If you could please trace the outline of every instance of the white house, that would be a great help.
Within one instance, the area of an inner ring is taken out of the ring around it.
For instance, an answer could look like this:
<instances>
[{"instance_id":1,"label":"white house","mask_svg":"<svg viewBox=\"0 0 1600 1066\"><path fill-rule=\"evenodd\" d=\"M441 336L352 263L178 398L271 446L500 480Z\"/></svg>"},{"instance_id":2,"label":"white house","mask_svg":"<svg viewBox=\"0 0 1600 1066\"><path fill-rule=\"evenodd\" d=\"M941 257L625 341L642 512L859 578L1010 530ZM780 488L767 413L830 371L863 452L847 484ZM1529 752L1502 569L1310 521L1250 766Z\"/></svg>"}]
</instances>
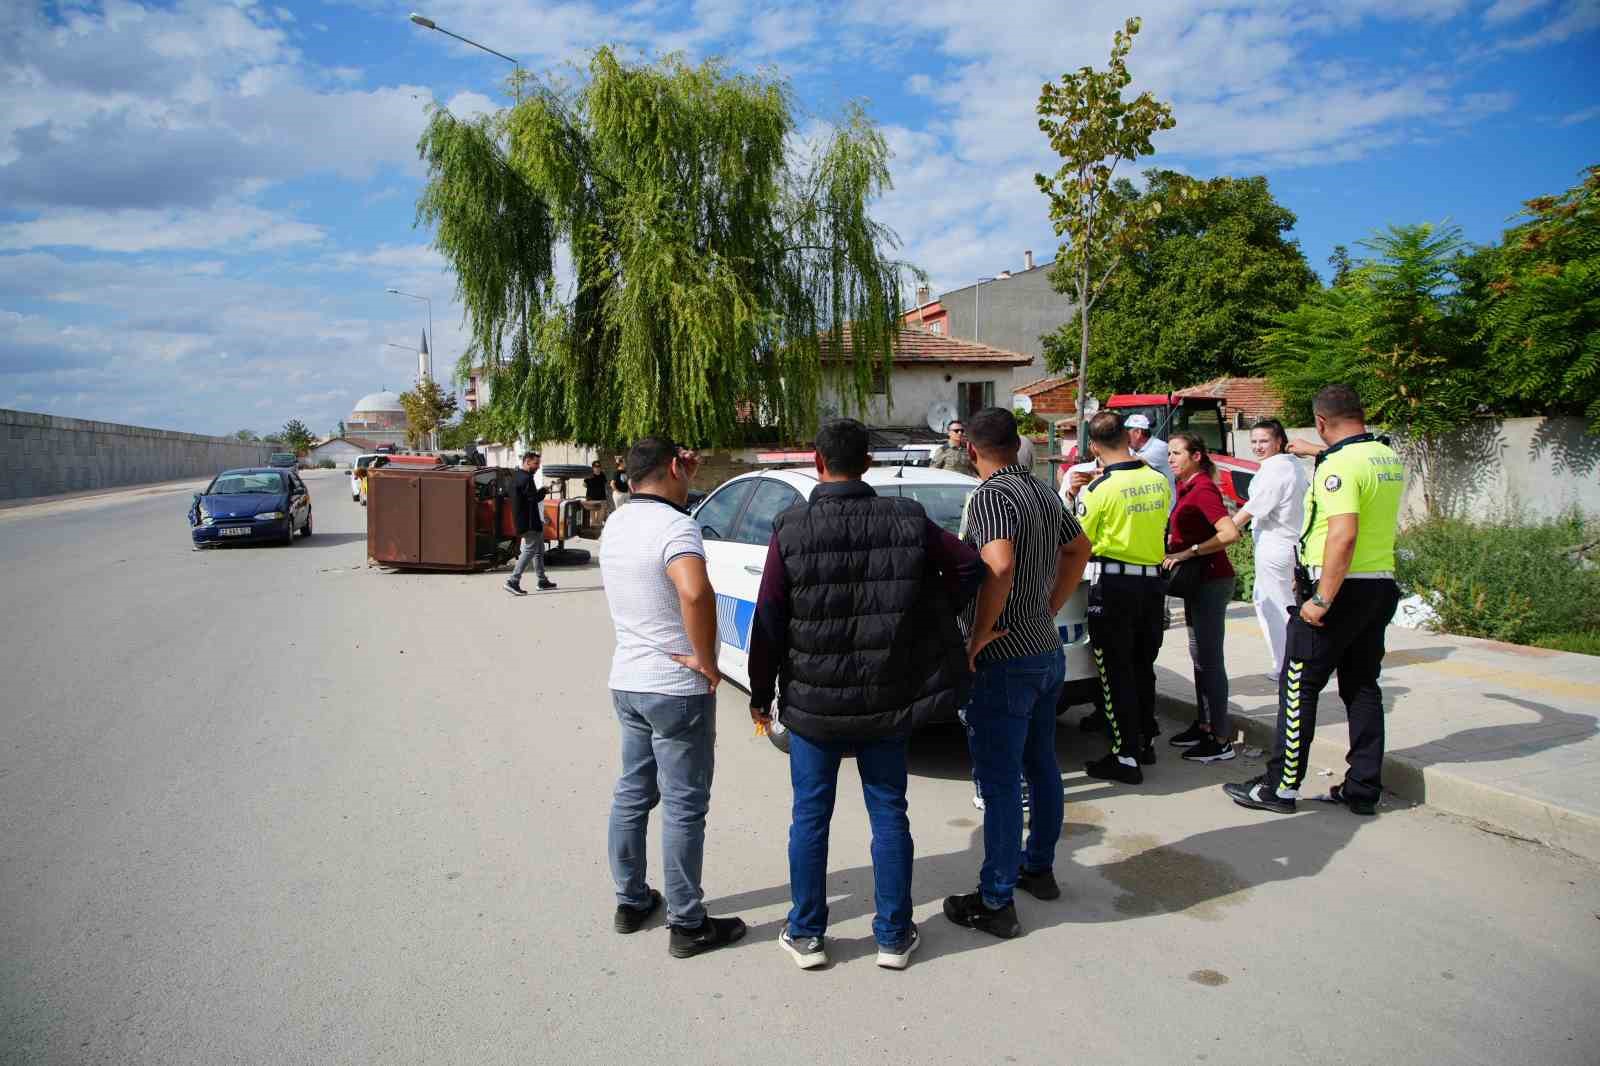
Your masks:
<instances>
[{"instance_id":1,"label":"white house","mask_svg":"<svg viewBox=\"0 0 1600 1066\"><path fill-rule=\"evenodd\" d=\"M848 415L861 418L873 430L906 430L908 440L943 439L942 426L935 432L929 421L946 421L935 412L952 412L961 419L984 407L997 406L1011 409L1013 371L1032 362L1028 355L915 329L901 328L893 344L892 372L886 381L878 373L865 411L858 414L853 399L844 397L825 383L818 410L824 418ZM824 361L830 358L825 340Z\"/></svg>"}]
</instances>

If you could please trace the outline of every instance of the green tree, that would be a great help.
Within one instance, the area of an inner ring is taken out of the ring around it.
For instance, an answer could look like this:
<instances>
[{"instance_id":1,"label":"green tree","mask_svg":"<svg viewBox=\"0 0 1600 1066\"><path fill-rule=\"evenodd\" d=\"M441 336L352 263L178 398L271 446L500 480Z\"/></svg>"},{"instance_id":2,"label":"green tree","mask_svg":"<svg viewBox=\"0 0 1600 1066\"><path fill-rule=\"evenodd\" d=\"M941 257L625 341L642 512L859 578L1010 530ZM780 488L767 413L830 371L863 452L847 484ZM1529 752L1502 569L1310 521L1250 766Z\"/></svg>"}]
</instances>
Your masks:
<instances>
[{"instance_id":1,"label":"green tree","mask_svg":"<svg viewBox=\"0 0 1600 1066\"><path fill-rule=\"evenodd\" d=\"M1489 259L1491 275L1480 313L1480 337L1486 342L1499 395L1505 401L1540 414L1561 411L1582 412L1592 430L1600 433L1600 167L1589 166L1582 181L1559 196L1546 196L1527 201L1520 216L1529 220L1508 231Z\"/></svg>"},{"instance_id":2,"label":"green tree","mask_svg":"<svg viewBox=\"0 0 1600 1066\"><path fill-rule=\"evenodd\" d=\"M440 448L454 450L463 449L481 437L487 440L494 439L495 435L492 431L492 424L488 409L480 408L476 410L464 412L457 421L441 426L439 430Z\"/></svg>"},{"instance_id":3,"label":"green tree","mask_svg":"<svg viewBox=\"0 0 1600 1066\"><path fill-rule=\"evenodd\" d=\"M1143 194L1128 185L1118 193L1134 204L1167 205L1154 216L1144 246L1128 253L1114 283L1103 294L1093 316L1087 378L1089 393L1172 390L1220 376L1250 372L1260 334L1270 327L1275 316L1297 307L1317 282L1297 242L1287 236L1297 217L1273 199L1265 177L1195 180L1168 170L1148 170ZM1056 371L1076 364L1081 323L1075 318L1045 340L1048 365Z\"/></svg>"},{"instance_id":4,"label":"green tree","mask_svg":"<svg viewBox=\"0 0 1600 1066\"><path fill-rule=\"evenodd\" d=\"M471 123L435 110L419 145L430 178L418 204L418 221L435 226L435 243L454 268L472 339L461 368L481 363L494 382L493 419L503 435L598 444L660 431L702 445L738 440L741 401L794 433L814 428L818 393L825 372L860 406L865 406L875 367L888 374L900 303L901 263L888 256L896 237L868 215L868 203L889 186L888 144L862 111L853 108L819 151L800 151L790 143L795 127L790 88L782 80L731 74L714 61L695 67L674 56L650 65L627 65L604 47L593 56L583 85L571 91L547 82L509 111ZM569 249L575 282L570 293L556 292L552 254L559 243ZM824 344L844 358L823 361Z\"/></svg>"},{"instance_id":5,"label":"green tree","mask_svg":"<svg viewBox=\"0 0 1600 1066\"><path fill-rule=\"evenodd\" d=\"M415 448L422 447L430 438L431 434L450 418L456 411L458 402L454 394L446 391L435 381L426 377L413 389L401 394L399 398L407 418L406 438L409 447Z\"/></svg>"},{"instance_id":6,"label":"green tree","mask_svg":"<svg viewBox=\"0 0 1600 1066\"><path fill-rule=\"evenodd\" d=\"M280 432L278 439L298 456L307 453L314 440L314 435L304 423L297 419L293 419L286 423Z\"/></svg>"},{"instance_id":7,"label":"green tree","mask_svg":"<svg viewBox=\"0 0 1600 1066\"><path fill-rule=\"evenodd\" d=\"M1352 268L1348 246L1336 243L1327 261L1333 272L1331 284L1336 287L1346 283Z\"/></svg>"},{"instance_id":8,"label":"green tree","mask_svg":"<svg viewBox=\"0 0 1600 1066\"><path fill-rule=\"evenodd\" d=\"M1424 224L1392 227L1359 244L1372 255L1355 264L1344 284L1317 292L1302 306L1281 316L1263 338L1261 363L1294 420L1310 420L1310 399L1316 388L1331 381L1347 381L1362 395L1370 420L1395 432L1410 464L1421 478L1426 505L1434 511L1437 501L1436 473L1448 436L1476 415L1486 394L1482 347L1473 340L1472 302L1462 292L1466 245L1457 226Z\"/></svg>"},{"instance_id":9,"label":"green tree","mask_svg":"<svg viewBox=\"0 0 1600 1066\"><path fill-rule=\"evenodd\" d=\"M262 439L256 432L246 429L242 429L233 434L234 438L241 442L250 443L258 442Z\"/></svg>"},{"instance_id":10,"label":"green tree","mask_svg":"<svg viewBox=\"0 0 1600 1066\"><path fill-rule=\"evenodd\" d=\"M1114 37L1108 68L1100 72L1087 65L1042 86L1037 108L1039 127L1063 162L1053 176L1036 175L1035 181L1050 203L1050 215L1056 234L1063 238L1052 279L1058 290L1070 294L1077 304L1080 339L1077 363L1077 413L1079 426L1083 424L1090 345L1090 313L1126 255L1140 250L1163 205L1159 200L1129 196L1127 184L1115 181L1117 165L1153 153L1152 135L1176 125L1171 108L1146 92L1128 102L1122 95L1133 78L1125 62L1142 22L1131 17Z\"/></svg>"}]
</instances>

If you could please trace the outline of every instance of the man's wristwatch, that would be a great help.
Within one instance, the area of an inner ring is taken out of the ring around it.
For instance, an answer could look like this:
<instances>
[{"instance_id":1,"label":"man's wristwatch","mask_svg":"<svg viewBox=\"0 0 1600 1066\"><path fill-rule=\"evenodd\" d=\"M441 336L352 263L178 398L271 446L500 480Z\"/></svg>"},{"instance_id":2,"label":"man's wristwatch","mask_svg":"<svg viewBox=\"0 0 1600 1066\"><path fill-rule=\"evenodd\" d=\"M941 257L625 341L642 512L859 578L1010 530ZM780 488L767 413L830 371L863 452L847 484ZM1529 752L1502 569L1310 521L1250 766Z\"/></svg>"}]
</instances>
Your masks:
<instances>
[{"instance_id":1,"label":"man's wristwatch","mask_svg":"<svg viewBox=\"0 0 1600 1066\"><path fill-rule=\"evenodd\" d=\"M1331 608L1331 602L1324 599L1319 592L1314 592L1308 602L1316 606L1325 610Z\"/></svg>"}]
</instances>

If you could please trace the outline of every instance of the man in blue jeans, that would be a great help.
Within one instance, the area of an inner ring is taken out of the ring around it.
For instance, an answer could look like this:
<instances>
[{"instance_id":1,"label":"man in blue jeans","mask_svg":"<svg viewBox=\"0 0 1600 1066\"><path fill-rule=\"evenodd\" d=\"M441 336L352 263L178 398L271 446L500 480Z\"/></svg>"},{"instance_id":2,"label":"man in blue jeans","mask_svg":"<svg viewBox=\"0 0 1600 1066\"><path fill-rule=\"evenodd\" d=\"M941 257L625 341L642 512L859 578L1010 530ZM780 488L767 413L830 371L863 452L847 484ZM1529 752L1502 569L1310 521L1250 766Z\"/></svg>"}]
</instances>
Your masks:
<instances>
[{"instance_id":1,"label":"man in blue jeans","mask_svg":"<svg viewBox=\"0 0 1600 1066\"><path fill-rule=\"evenodd\" d=\"M826 965L828 841L840 762L849 753L856 757L872 832L876 914L873 926L879 967L904 970L920 939L911 917L912 841L907 813L906 742L915 725L959 708L971 679L955 614L982 580L978 554L929 520L920 504L910 498L879 495L860 479L869 464L867 429L857 420L841 419L822 426L817 435L815 465L819 482L808 500L775 518L752 627L749 657L752 719L769 723L776 686L781 699L777 718L789 731L793 808L789 852L793 904L779 942L803 970Z\"/></svg>"},{"instance_id":2,"label":"man in blue jeans","mask_svg":"<svg viewBox=\"0 0 1600 1066\"><path fill-rule=\"evenodd\" d=\"M617 637L608 686L621 730L621 768L610 813L608 851L616 892L615 931L626 934L638 931L663 900L646 882L646 834L649 812L664 798L662 845L670 955L685 959L739 940L747 930L739 918L710 918L705 911L701 881L705 829L714 765L717 619L714 593L708 581L700 529L684 508L698 457L664 438L648 437L633 445L626 459L635 505L617 513L606 525L601 545L600 573Z\"/></svg>"},{"instance_id":3,"label":"man in blue jeans","mask_svg":"<svg viewBox=\"0 0 1600 1066\"><path fill-rule=\"evenodd\" d=\"M989 407L966 420L966 444L983 479L966 508L965 538L980 554L989 575L961 621L975 678L971 699L963 712L977 784L984 800L984 858L977 892L945 898L944 913L953 922L1008 939L1022 933L1012 897L1018 885L1041 900L1060 897L1052 866L1063 821L1063 791L1055 751L1056 715L1064 674L1062 642L1053 618L1077 588L1090 553L1089 542L1058 496L1017 461L1020 440L1012 412ZM1023 815L1020 781L1026 777L1031 795L1030 829L1026 849L1021 846Z\"/></svg>"}]
</instances>

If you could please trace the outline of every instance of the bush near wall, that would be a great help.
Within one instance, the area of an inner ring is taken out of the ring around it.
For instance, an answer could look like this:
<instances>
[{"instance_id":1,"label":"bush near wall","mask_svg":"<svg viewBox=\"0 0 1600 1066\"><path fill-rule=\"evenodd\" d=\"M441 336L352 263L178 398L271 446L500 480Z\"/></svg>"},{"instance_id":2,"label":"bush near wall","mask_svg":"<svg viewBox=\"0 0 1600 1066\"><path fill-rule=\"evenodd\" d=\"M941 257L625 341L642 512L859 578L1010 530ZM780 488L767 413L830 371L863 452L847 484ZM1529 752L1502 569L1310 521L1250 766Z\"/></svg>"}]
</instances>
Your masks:
<instances>
[{"instance_id":1,"label":"bush near wall","mask_svg":"<svg viewBox=\"0 0 1600 1066\"><path fill-rule=\"evenodd\" d=\"M1600 539L1600 524L1572 514L1562 519L1537 524L1517 521L1475 522L1456 519L1431 519L1402 531L1397 541L1397 577L1404 595L1423 594L1436 612L1434 631L1589 654L1600 654L1600 566L1582 560L1577 550L1588 545L1591 558ZM1227 550L1239 577L1234 598L1249 601L1253 586L1253 545L1247 533Z\"/></svg>"}]
</instances>

